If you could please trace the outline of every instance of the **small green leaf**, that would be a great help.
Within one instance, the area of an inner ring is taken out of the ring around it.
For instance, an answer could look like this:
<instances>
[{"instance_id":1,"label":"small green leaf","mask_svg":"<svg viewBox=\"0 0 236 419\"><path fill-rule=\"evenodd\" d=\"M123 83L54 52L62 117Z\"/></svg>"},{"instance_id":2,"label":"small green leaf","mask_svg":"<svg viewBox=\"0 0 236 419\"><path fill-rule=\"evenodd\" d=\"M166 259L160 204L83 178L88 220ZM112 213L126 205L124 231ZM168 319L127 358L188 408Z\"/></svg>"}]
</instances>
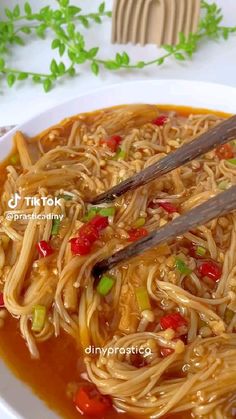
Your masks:
<instances>
[{"instance_id":1,"label":"small green leaf","mask_svg":"<svg viewBox=\"0 0 236 419\"><path fill-rule=\"evenodd\" d=\"M62 17L62 12L59 10L55 10L53 13L53 18L56 20L60 20Z\"/></svg>"},{"instance_id":2,"label":"small green leaf","mask_svg":"<svg viewBox=\"0 0 236 419\"><path fill-rule=\"evenodd\" d=\"M0 58L0 71L4 70L5 66L5 62L4 59Z\"/></svg>"},{"instance_id":3,"label":"small green leaf","mask_svg":"<svg viewBox=\"0 0 236 419\"><path fill-rule=\"evenodd\" d=\"M65 48L66 48L64 44L61 43L59 47L59 55L62 56L63 56L64 52L65 52Z\"/></svg>"},{"instance_id":4,"label":"small green leaf","mask_svg":"<svg viewBox=\"0 0 236 419\"><path fill-rule=\"evenodd\" d=\"M180 32L179 35L179 43L184 44L186 42L186 38L184 34L185 33Z\"/></svg>"},{"instance_id":5,"label":"small green leaf","mask_svg":"<svg viewBox=\"0 0 236 419\"><path fill-rule=\"evenodd\" d=\"M73 77L74 75L75 77L76 72L74 67L71 67L68 71L69 76Z\"/></svg>"},{"instance_id":6,"label":"small green leaf","mask_svg":"<svg viewBox=\"0 0 236 419\"><path fill-rule=\"evenodd\" d=\"M32 78L33 82L36 83L40 83L41 81L41 77L37 75L34 75Z\"/></svg>"},{"instance_id":7,"label":"small green leaf","mask_svg":"<svg viewBox=\"0 0 236 419\"><path fill-rule=\"evenodd\" d=\"M5 45L1 45L1 42L0 45L0 56L2 54L6 54L7 53L7 49Z\"/></svg>"},{"instance_id":8,"label":"small green leaf","mask_svg":"<svg viewBox=\"0 0 236 419\"><path fill-rule=\"evenodd\" d=\"M24 9L27 16L30 16L32 14L32 10L30 5L27 1L24 6Z\"/></svg>"},{"instance_id":9,"label":"small green leaf","mask_svg":"<svg viewBox=\"0 0 236 419\"><path fill-rule=\"evenodd\" d=\"M120 67L119 66L115 61L108 61L104 63L104 67L109 70L116 70Z\"/></svg>"},{"instance_id":10,"label":"small green leaf","mask_svg":"<svg viewBox=\"0 0 236 419\"><path fill-rule=\"evenodd\" d=\"M87 28L89 27L89 23L88 19L83 16L80 16L79 18L84 27Z\"/></svg>"},{"instance_id":11,"label":"small green leaf","mask_svg":"<svg viewBox=\"0 0 236 419\"><path fill-rule=\"evenodd\" d=\"M69 24L68 22L67 28L67 32L70 37L73 38L75 33L75 24L71 22Z\"/></svg>"},{"instance_id":12,"label":"small green leaf","mask_svg":"<svg viewBox=\"0 0 236 419\"><path fill-rule=\"evenodd\" d=\"M66 68L65 69L65 64L62 62L60 62L58 66L58 71L59 75L61 75L65 74Z\"/></svg>"},{"instance_id":13,"label":"small green leaf","mask_svg":"<svg viewBox=\"0 0 236 419\"><path fill-rule=\"evenodd\" d=\"M173 53L174 51L174 47L170 45L164 45L163 48L169 53Z\"/></svg>"},{"instance_id":14,"label":"small green leaf","mask_svg":"<svg viewBox=\"0 0 236 419\"><path fill-rule=\"evenodd\" d=\"M80 49L84 49L85 45L85 41L83 36L79 33L76 33L76 40Z\"/></svg>"},{"instance_id":15,"label":"small green leaf","mask_svg":"<svg viewBox=\"0 0 236 419\"><path fill-rule=\"evenodd\" d=\"M65 7L67 7L69 4L69 0L59 0L59 2L60 6Z\"/></svg>"},{"instance_id":16,"label":"small green leaf","mask_svg":"<svg viewBox=\"0 0 236 419\"><path fill-rule=\"evenodd\" d=\"M163 64L164 62L164 57L161 57L157 59L157 65L159 66Z\"/></svg>"},{"instance_id":17,"label":"small green leaf","mask_svg":"<svg viewBox=\"0 0 236 419\"><path fill-rule=\"evenodd\" d=\"M5 8L5 13L6 17L8 17L11 21L13 18L13 14L9 8Z\"/></svg>"},{"instance_id":18,"label":"small green leaf","mask_svg":"<svg viewBox=\"0 0 236 419\"><path fill-rule=\"evenodd\" d=\"M100 5L98 11L99 9L99 13L104 13L105 9L105 2L102 2Z\"/></svg>"},{"instance_id":19,"label":"small green leaf","mask_svg":"<svg viewBox=\"0 0 236 419\"><path fill-rule=\"evenodd\" d=\"M20 8L18 4L14 7L13 12L13 14L14 18L18 18L20 15Z\"/></svg>"},{"instance_id":20,"label":"small green leaf","mask_svg":"<svg viewBox=\"0 0 236 419\"><path fill-rule=\"evenodd\" d=\"M95 15L91 15L91 16L95 22L99 24L102 23L102 20L98 15L94 14Z\"/></svg>"},{"instance_id":21,"label":"small green leaf","mask_svg":"<svg viewBox=\"0 0 236 419\"><path fill-rule=\"evenodd\" d=\"M137 64L137 68L141 68L140 69L144 68L145 64L145 62L143 61L139 61Z\"/></svg>"},{"instance_id":22,"label":"small green leaf","mask_svg":"<svg viewBox=\"0 0 236 419\"><path fill-rule=\"evenodd\" d=\"M118 52L116 55L116 62L119 66L122 65L122 57Z\"/></svg>"},{"instance_id":23,"label":"small green leaf","mask_svg":"<svg viewBox=\"0 0 236 419\"><path fill-rule=\"evenodd\" d=\"M224 28L222 32L223 37L226 41L229 37L229 33L228 28Z\"/></svg>"},{"instance_id":24,"label":"small green leaf","mask_svg":"<svg viewBox=\"0 0 236 419\"><path fill-rule=\"evenodd\" d=\"M19 73L19 74L17 78L19 80L24 80L28 78L28 74L24 72L23 72Z\"/></svg>"},{"instance_id":25,"label":"small green leaf","mask_svg":"<svg viewBox=\"0 0 236 419\"><path fill-rule=\"evenodd\" d=\"M54 39L51 44L51 48L54 49L59 48L61 44L61 41L58 39Z\"/></svg>"},{"instance_id":26,"label":"small green leaf","mask_svg":"<svg viewBox=\"0 0 236 419\"><path fill-rule=\"evenodd\" d=\"M125 52L123 52L122 57L122 64L127 65L129 65L130 59L127 53Z\"/></svg>"},{"instance_id":27,"label":"small green leaf","mask_svg":"<svg viewBox=\"0 0 236 419\"><path fill-rule=\"evenodd\" d=\"M77 15L77 14L81 12L81 8L71 5L72 6L69 6L67 10L69 17L73 17Z\"/></svg>"},{"instance_id":28,"label":"small green leaf","mask_svg":"<svg viewBox=\"0 0 236 419\"><path fill-rule=\"evenodd\" d=\"M46 93L50 91L52 87L52 83L51 79L48 78L44 80L43 85L44 90Z\"/></svg>"},{"instance_id":29,"label":"small green leaf","mask_svg":"<svg viewBox=\"0 0 236 419\"><path fill-rule=\"evenodd\" d=\"M50 67L50 71L51 69L52 74L57 74L58 72L58 66L54 58L51 62Z\"/></svg>"},{"instance_id":30,"label":"small green leaf","mask_svg":"<svg viewBox=\"0 0 236 419\"><path fill-rule=\"evenodd\" d=\"M91 67L92 72L97 76L99 73L99 66L96 62L92 62Z\"/></svg>"},{"instance_id":31,"label":"small green leaf","mask_svg":"<svg viewBox=\"0 0 236 419\"><path fill-rule=\"evenodd\" d=\"M68 36L66 34L65 30L61 27L57 27L56 32L56 33L58 37L62 37L64 41L65 40L69 40Z\"/></svg>"},{"instance_id":32,"label":"small green leaf","mask_svg":"<svg viewBox=\"0 0 236 419\"><path fill-rule=\"evenodd\" d=\"M99 48L97 47L95 47L91 49L88 51L88 57L91 59L93 59L97 54L99 50Z\"/></svg>"},{"instance_id":33,"label":"small green leaf","mask_svg":"<svg viewBox=\"0 0 236 419\"><path fill-rule=\"evenodd\" d=\"M86 52L82 52L77 56L75 58L75 62L78 64L82 64L87 60L87 56Z\"/></svg>"},{"instance_id":34,"label":"small green leaf","mask_svg":"<svg viewBox=\"0 0 236 419\"><path fill-rule=\"evenodd\" d=\"M26 34L31 34L31 29L29 27L25 26L20 29L21 31L22 32Z\"/></svg>"},{"instance_id":35,"label":"small green leaf","mask_svg":"<svg viewBox=\"0 0 236 419\"><path fill-rule=\"evenodd\" d=\"M6 39L9 37L15 36L14 35L15 30L13 22L9 22L4 29L6 30L4 31L3 31L6 37Z\"/></svg>"},{"instance_id":36,"label":"small green leaf","mask_svg":"<svg viewBox=\"0 0 236 419\"><path fill-rule=\"evenodd\" d=\"M8 74L7 79L7 83L9 87L12 87L14 84L16 80L16 76L13 74Z\"/></svg>"},{"instance_id":37,"label":"small green leaf","mask_svg":"<svg viewBox=\"0 0 236 419\"><path fill-rule=\"evenodd\" d=\"M185 56L183 54L179 53L175 53L174 55L175 59L179 60L180 61L184 61L185 60Z\"/></svg>"},{"instance_id":38,"label":"small green leaf","mask_svg":"<svg viewBox=\"0 0 236 419\"><path fill-rule=\"evenodd\" d=\"M35 30L37 35L42 39L44 39L45 35L45 32L46 28L45 24L41 24L43 25L39 25Z\"/></svg>"},{"instance_id":39,"label":"small green leaf","mask_svg":"<svg viewBox=\"0 0 236 419\"><path fill-rule=\"evenodd\" d=\"M24 44L24 43L23 39L16 35L11 39L17 44L23 46Z\"/></svg>"},{"instance_id":40,"label":"small green leaf","mask_svg":"<svg viewBox=\"0 0 236 419\"><path fill-rule=\"evenodd\" d=\"M74 62L76 58L76 54L70 50L68 50L67 54L68 52L68 56L72 62Z\"/></svg>"}]
</instances>

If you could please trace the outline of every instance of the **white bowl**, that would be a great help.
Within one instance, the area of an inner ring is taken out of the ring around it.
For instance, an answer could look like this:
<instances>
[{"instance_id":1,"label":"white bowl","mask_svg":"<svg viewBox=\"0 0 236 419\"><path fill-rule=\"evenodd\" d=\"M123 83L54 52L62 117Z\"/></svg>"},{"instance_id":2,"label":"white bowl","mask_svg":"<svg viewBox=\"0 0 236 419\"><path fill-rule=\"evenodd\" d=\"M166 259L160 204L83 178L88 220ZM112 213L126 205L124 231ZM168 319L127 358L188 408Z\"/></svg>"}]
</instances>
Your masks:
<instances>
[{"instance_id":1,"label":"white bowl","mask_svg":"<svg viewBox=\"0 0 236 419\"><path fill-rule=\"evenodd\" d=\"M182 105L221 111L232 113L236 113L236 88L215 84L201 82L172 80L153 80L148 81L130 82L111 86L96 90L53 108L28 121L17 128L23 131L26 135L33 136L45 129L57 123L66 117L83 112L92 111L97 109L121 104L136 103L170 104L177 105ZM56 419L58 416L50 410L29 390L31 389L15 378L1 360L0 363L0 419L18 418L32 419ZM11 138L16 129L14 129L0 139L0 157L4 159L11 149L12 143Z\"/></svg>"}]
</instances>

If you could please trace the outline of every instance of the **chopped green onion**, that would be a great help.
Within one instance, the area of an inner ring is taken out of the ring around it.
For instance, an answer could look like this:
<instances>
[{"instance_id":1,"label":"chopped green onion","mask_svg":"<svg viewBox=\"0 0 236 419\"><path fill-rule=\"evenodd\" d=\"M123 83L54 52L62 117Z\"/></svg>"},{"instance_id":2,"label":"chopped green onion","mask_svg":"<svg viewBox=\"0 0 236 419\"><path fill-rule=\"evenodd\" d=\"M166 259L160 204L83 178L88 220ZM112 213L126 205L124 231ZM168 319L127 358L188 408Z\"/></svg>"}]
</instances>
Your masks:
<instances>
[{"instance_id":1,"label":"chopped green onion","mask_svg":"<svg viewBox=\"0 0 236 419\"><path fill-rule=\"evenodd\" d=\"M97 289L98 293L104 296L106 296L111 290L114 284L115 280L114 278L110 276L105 276L104 274L100 280L97 286Z\"/></svg>"},{"instance_id":2,"label":"chopped green onion","mask_svg":"<svg viewBox=\"0 0 236 419\"><path fill-rule=\"evenodd\" d=\"M229 182L230 181L225 180L223 181L222 181L218 184L218 188L222 190L224 190L228 189L230 185Z\"/></svg>"},{"instance_id":3,"label":"chopped green onion","mask_svg":"<svg viewBox=\"0 0 236 419\"><path fill-rule=\"evenodd\" d=\"M98 213L97 208L91 208L85 215L82 220L83 222L87 222L89 221Z\"/></svg>"},{"instance_id":4,"label":"chopped green onion","mask_svg":"<svg viewBox=\"0 0 236 419\"><path fill-rule=\"evenodd\" d=\"M13 165L17 165L19 162L20 161L19 156L18 154L15 154L11 156L10 159L10 163Z\"/></svg>"},{"instance_id":5,"label":"chopped green onion","mask_svg":"<svg viewBox=\"0 0 236 419\"><path fill-rule=\"evenodd\" d=\"M86 222L90 221L94 216L98 214L105 217L114 216L115 212L115 207L104 207L106 208L92 207L94 208L90 208L90 209L87 213L83 218L83 221Z\"/></svg>"},{"instance_id":6,"label":"chopped green onion","mask_svg":"<svg viewBox=\"0 0 236 419\"><path fill-rule=\"evenodd\" d=\"M71 195L61 194L59 195L58 196L59 199L65 199L63 200L68 201L72 200L73 197Z\"/></svg>"},{"instance_id":7,"label":"chopped green onion","mask_svg":"<svg viewBox=\"0 0 236 419\"><path fill-rule=\"evenodd\" d=\"M98 213L102 216L108 217L110 216L114 216L115 212L115 207L109 207L105 208L99 209Z\"/></svg>"},{"instance_id":8,"label":"chopped green onion","mask_svg":"<svg viewBox=\"0 0 236 419\"><path fill-rule=\"evenodd\" d=\"M52 226L51 235L57 235L59 231L60 227L60 223L61 223L59 219L54 219L53 222Z\"/></svg>"},{"instance_id":9,"label":"chopped green onion","mask_svg":"<svg viewBox=\"0 0 236 419\"><path fill-rule=\"evenodd\" d=\"M126 154L125 150L119 149L117 154L117 158L120 159L124 159L126 155Z\"/></svg>"},{"instance_id":10,"label":"chopped green onion","mask_svg":"<svg viewBox=\"0 0 236 419\"><path fill-rule=\"evenodd\" d=\"M145 310L150 310L151 308L149 297L147 290L145 287L138 287L140 288L136 288L135 291L136 298L139 309L141 312Z\"/></svg>"},{"instance_id":11,"label":"chopped green onion","mask_svg":"<svg viewBox=\"0 0 236 419\"><path fill-rule=\"evenodd\" d=\"M139 218L133 223L133 227L135 228L139 228L145 225L146 219L144 218Z\"/></svg>"},{"instance_id":12,"label":"chopped green onion","mask_svg":"<svg viewBox=\"0 0 236 419\"><path fill-rule=\"evenodd\" d=\"M41 305L36 305L34 308L33 318L32 325L32 330L35 332L41 332L44 326L46 317L46 307Z\"/></svg>"},{"instance_id":13,"label":"chopped green onion","mask_svg":"<svg viewBox=\"0 0 236 419\"><path fill-rule=\"evenodd\" d=\"M124 160L126 156L126 153L124 149L123 151L120 147L117 152L113 158L113 160L117 160L120 159Z\"/></svg>"},{"instance_id":14,"label":"chopped green onion","mask_svg":"<svg viewBox=\"0 0 236 419\"><path fill-rule=\"evenodd\" d=\"M205 248L201 246L197 246L196 249L196 254L199 256L205 256L206 252L206 249Z\"/></svg>"},{"instance_id":15,"label":"chopped green onion","mask_svg":"<svg viewBox=\"0 0 236 419\"><path fill-rule=\"evenodd\" d=\"M236 165L236 158L231 158L233 159L227 159L227 161L233 165Z\"/></svg>"},{"instance_id":16,"label":"chopped green onion","mask_svg":"<svg viewBox=\"0 0 236 419\"><path fill-rule=\"evenodd\" d=\"M176 258L176 263L175 265L178 271L182 274L183 274L187 275L191 273L192 271L186 264L182 259L178 258Z\"/></svg>"}]
</instances>

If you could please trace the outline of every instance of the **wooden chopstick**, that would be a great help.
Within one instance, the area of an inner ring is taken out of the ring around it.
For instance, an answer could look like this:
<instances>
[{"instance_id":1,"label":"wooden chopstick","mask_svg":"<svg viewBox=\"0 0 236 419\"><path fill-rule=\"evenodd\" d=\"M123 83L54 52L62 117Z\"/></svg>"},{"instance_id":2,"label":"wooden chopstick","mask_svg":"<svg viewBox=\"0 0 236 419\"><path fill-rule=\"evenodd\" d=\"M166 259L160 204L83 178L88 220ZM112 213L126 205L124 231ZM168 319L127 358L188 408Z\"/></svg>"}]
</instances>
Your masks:
<instances>
[{"instance_id":1,"label":"wooden chopstick","mask_svg":"<svg viewBox=\"0 0 236 419\"><path fill-rule=\"evenodd\" d=\"M111 256L99 262L94 266L93 271L94 276L98 277L103 273L109 270L119 263L124 262L133 257L137 256L151 248L162 243L175 238L194 228L222 215L224 215L236 209L236 184L226 191L221 193L170 222L156 231L154 231L144 238L134 243L115 253Z\"/></svg>"},{"instance_id":2,"label":"wooden chopstick","mask_svg":"<svg viewBox=\"0 0 236 419\"><path fill-rule=\"evenodd\" d=\"M133 190L148 183L156 178L165 174L189 162L211 150L231 140L236 138L236 115L235 115L216 126L189 143L184 145L175 151L169 154L164 158L124 181L114 187L91 200L91 204L95 205L111 201L124 194L125 192Z\"/></svg>"}]
</instances>

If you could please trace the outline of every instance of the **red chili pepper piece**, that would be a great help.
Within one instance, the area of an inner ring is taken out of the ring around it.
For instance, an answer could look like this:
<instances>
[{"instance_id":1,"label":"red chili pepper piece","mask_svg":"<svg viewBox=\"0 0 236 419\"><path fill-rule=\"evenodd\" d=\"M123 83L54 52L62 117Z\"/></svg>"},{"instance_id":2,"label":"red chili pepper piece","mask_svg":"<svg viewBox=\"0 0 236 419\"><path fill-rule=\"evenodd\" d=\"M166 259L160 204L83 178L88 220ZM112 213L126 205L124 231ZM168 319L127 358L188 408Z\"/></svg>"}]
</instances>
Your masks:
<instances>
[{"instance_id":1,"label":"red chili pepper piece","mask_svg":"<svg viewBox=\"0 0 236 419\"><path fill-rule=\"evenodd\" d=\"M118 135L114 135L106 139L102 139L101 142L101 144L104 144L108 146L112 152L116 152L122 140L122 137Z\"/></svg>"},{"instance_id":2,"label":"red chili pepper piece","mask_svg":"<svg viewBox=\"0 0 236 419\"><path fill-rule=\"evenodd\" d=\"M128 231L129 237L128 241L133 242L138 240L148 235L148 231L144 228L133 228Z\"/></svg>"},{"instance_id":3,"label":"red chili pepper piece","mask_svg":"<svg viewBox=\"0 0 236 419\"><path fill-rule=\"evenodd\" d=\"M85 239L89 241L92 245L99 237L99 233L98 230L96 226L89 223L85 224L78 230L78 235L80 239Z\"/></svg>"},{"instance_id":4,"label":"red chili pepper piece","mask_svg":"<svg viewBox=\"0 0 236 419\"><path fill-rule=\"evenodd\" d=\"M161 207L167 212L169 213L173 213L178 212L178 210L176 206L171 203L167 202L160 202L159 205Z\"/></svg>"},{"instance_id":5,"label":"red chili pepper piece","mask_svg":"<svg viewBox=\"0 0 236 419\"><path fill-rule=\"evenodd\" d=\"M90 253L92 245L90 241L88 239L84 238L76 237L78 238L73 238L70 240L71 246L71 250L74 255L86 255Z\"/></svg>"},{"instance_id":6,"label":"red chili pepper piece","mask_svg":"<svg viewBox=\"0 0 236 419\"><path fill-rule=\"evenodd\" d=\"M4 298L3 299L3 294L4 293L0 292L0 308L1 308L5 307Z\"/></svg>"},{"instance_id":7,"label":"red chili pepper piece","mask_svg":"<svg viewBox=\"0 0 236 419\"><path fill-rule=\"evenodd\" d=\"M218 158L222 160L223 159L229 159L233 157L234 157L234 155L232 147L230 144L225 144L218 147L215 152Z\"/></svg>"},{"instance_id":8,"label":"red chili pepper piece","mask_svg":"<svg viewBox=\"0 0 236 419\"><path fill-rule=\"evenodd\" d=\"M204 262L198 266L198 270L199 274L203 277L206 276L211 279L215 281L219 280L221 277L222 273L222 269L218 264L213 261L206 261Z\"/></svg>"},{"instance_id":9,"label":"red chili pepper piece","mask_svg":"<svg viewBox=\"0 0 236 419\"><path fill-rule=\"evenodd\" d=\"M97 214L92 220L82 226L78 231L78 237L73 238L70 240L71 246L71 250L74 255L85 255L91 253L92 244L99 238L99 234L101 230L102 230L108 226L108 217L101 216Z\"/></svg>"},{"instance_id":10,"label":"red chili pepper piece","mask_svg":"<svg viewBox=\"0 0 236 419\"><path fill-rule=\"evenodd\" d=\"M93 226L99 231L103 230L104 229L109 225L108 221L108 217L103 216L99 215L97 215L88 223Z\"/></svg>"},{"instance_id":11,"label":"red chili pepper piece","mask_svg":"<svg viewBox=\"0 0 236 419\"><path fill-rule=\"evenodd\" d=\"M51 246L49 242L43 240L37 243L37 248L39 252L39 253L42 257L46 257L49 256L54 253L54 251Z\"/></svg>"},{"instance_id":12,"label":"red chili pepper piece","mask_svg":"<svg viewBox=\"0 0 236 419\"><path fill-rule=\"evenodd\" d=\"M152 122L153 124L158 126L162 126L167 122L168 118L168 117L164 115L160 115L160 116L153 120Z\"/></svg>"},{"instance_id":13,"label":"red chili pepper piece","mask_svg":"<svg viewBox=\"0 0 236 419\"><path fill-rule=\"evenodd\" d=\"M87 386L80 387L76 394L74 398L74 402L77 409L83 414L99 417L103 417L111 407L111 401L109 397L101 395L95 387L91 385L85 385Z\"/></svg>"},{"instance_id":14,"label":"red chili pepper piece","mask_svg":"<svg viewBox=\"0 0 236 419\"><path fill-rule=\"evenodd\" d=\"M170 328L176 331L179 327L185 326L187 325L187 321L180 313L176 312L177 313L173 313L163 316L160 320L160 324L162 329L166 329Z\"/></svg>"}]
</instances>

